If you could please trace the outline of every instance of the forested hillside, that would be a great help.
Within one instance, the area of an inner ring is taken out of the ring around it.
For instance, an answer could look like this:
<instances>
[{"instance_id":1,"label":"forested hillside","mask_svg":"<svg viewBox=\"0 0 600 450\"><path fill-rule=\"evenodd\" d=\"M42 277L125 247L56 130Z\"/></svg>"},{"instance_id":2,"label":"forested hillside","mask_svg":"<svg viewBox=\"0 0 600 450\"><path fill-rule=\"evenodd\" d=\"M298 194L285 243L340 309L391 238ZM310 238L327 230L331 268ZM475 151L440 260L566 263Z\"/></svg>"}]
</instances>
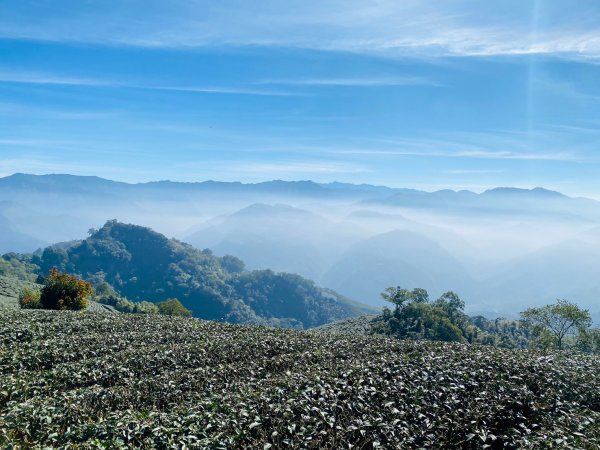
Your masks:
<instances>
[{"instance_id":1,"label":"forested hillside","mask_svg":"<svg viewBox=\"0 0 600 450\"><path fill-rule=\"evenodd\" d=\"M306 328L367 312L368 308L348 300L332 291L319 288L313 282L296 275L269 271L246 271L242 261L233 256L215 257L210 250L199 250L187 244L164 236L147 228L110 221L99 230L91 230L88 239L49 247L27 259L21 255L6 255L3 264L27 274L34 267L42 277L53 267L78 275L93 282L97 286L105 282L121 295L135 301L149 300L155 302L177 297L197 317L240 323L266 324L289 327Z\"/></svg>"}]
</instances>

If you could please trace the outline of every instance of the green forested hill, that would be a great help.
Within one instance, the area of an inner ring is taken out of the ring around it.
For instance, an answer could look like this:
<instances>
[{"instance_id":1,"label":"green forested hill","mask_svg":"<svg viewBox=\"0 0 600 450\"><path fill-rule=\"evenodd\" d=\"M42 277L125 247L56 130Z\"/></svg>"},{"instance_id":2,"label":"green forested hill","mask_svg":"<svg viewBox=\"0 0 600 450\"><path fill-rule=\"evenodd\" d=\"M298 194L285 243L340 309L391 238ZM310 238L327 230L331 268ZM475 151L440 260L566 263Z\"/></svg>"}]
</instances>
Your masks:
<instances>
[{"instance_id":1,"label":"green forested hill","mask_svg":"<svg viewBox=\"0 0 600 450\"><path fill-rule=\"evenodd\" d=\"M276 273L268 270L256 271L245 271L243 262L233 256L216 257L208 250L202 251L182 242L168 238L145 227L109 221L100 230L94 230L88 238L68 245L52 246L32 258L32 262L40 267L40 273L46 273L52 267L81 276L96 283L106 281L120 294L132 300L162 301L169 298L179 298L186 307L192 310L196 317L240 323L251 323L306 328L368 312L368 308L348 300L334 292L319 288L311 281L294 274Z\"/></svg>"}]
</instances>

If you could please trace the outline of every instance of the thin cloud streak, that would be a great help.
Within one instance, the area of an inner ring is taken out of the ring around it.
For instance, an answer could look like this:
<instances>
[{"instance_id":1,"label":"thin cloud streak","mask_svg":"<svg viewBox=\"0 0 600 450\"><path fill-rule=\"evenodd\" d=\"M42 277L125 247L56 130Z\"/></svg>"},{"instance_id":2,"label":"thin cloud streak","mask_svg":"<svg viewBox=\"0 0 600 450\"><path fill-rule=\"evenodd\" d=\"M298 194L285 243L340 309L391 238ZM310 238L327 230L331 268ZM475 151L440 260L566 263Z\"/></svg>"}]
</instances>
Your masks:
<instances>
[{"instance_id":1,"label":"thin cloud streak","mask_svg":"<svg viewBox=\"0 0 600 450\"><path fill-rule=\"evenodd\" d=\"M444 170L443 172L448 174L457 175L469 175L490 174L497 174L504 173L504 170L496 169L451 169L449 170Z\"/></svg>"},{"instance_id":2,"label":"thin cloud streak","mask_svg":"<svg viewBox=\"0 0 600 450\"><path fill-rule=\"evenodd\" d=\"M252 163L242 163L234 164L228 163L228 169L234 172L260 174L262 176L268 176L280 174L353 174L371 172L371 169L361 166L344 163L332 162L311 161L307 162L286 162Z\"/></svg>"},{"instance_id":3,"label":"thin cloud streak","mask_svg":"<svg viewBox=\"0 0 600 450\"><path fill-rule=\"evenodd\" d=\"M422 77L374 77L370 78L318 78L296 79L282 79L262 80L256 83L263 85L277 85L329 87L378 87L401 86L423 86L442 87L442 84L430 79Z\"/></svg>"},{"instance_id":4,"label":"thin cloud streak","mask_svg":"<svg viewBox=\"0 0 600 450\"><path fill-rule=\"evenodd\" d=\"M245 95L268 96L303 96L308 94L295 92L275 91L238 87L200 86L170 86L148 85L117 81L88 78L74 78L49 75L15 74L0 73L0 83L9 83L45 85L76 86L106 88L121 88L165 91L182 92L206 94L222 94Z\"/></svg>"},{"instance_id":5,"label":"thin cloud streak","mask_svg":"<svg viewBox=\"0 0 600 450\"><path fill-rule=\"evenodd\" d=\"M387 149L383 150L377 149L358 149L354 150L338 150L334 153L342 155L383 156L399 156L422 157L459 158L487 159L506 160L542 161L582 162L581 158L569 153L520 153L508 151L470 150L455 151L415 150L399 150Z\"/></svg>"}]
</instances>

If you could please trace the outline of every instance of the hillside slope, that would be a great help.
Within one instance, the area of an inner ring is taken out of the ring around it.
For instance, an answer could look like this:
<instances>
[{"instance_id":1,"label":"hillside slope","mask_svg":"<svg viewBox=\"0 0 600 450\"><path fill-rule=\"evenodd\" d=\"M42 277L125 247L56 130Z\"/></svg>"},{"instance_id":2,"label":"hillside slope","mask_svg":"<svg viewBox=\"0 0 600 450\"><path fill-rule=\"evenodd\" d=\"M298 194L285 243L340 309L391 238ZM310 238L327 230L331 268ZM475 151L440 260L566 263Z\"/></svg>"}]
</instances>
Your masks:
<instances>
[{"instance_id":1,"label":"hillside slope","mask_svg":"<svg viewBox=\"0 0 600 450\"><path fill-rule=\"evenodd\" d=\"M318 280L345 248L357 239L354 232L341 225L309 211L281 204L272 205L262 204L254 204L232 214L211 220L200 229L185 237L185 241L199 248L211 248L215 253L236 255L245 261L249 267L257 269L268 268L275 270L295 273Z\"/></svg>"},{"instance_id":2,"label":"hillside slope","mask_svg":"<svg viewBox=\"0 0 600 450\"><path fill-rule=\"evenodd\" d=\"M367 312L369 308L348 300L332 291L321 289L311 281L294 274L276 273L269 270L259 271L244 271L243 262L232 256L216 257L209 250L201 251L187 244L164 236L147 228L110 221L83 241L75 241L72 245L46 248L34 261L39 264L43 273L55 266L61 270L76 274L96 282L105 280L119 293L132 300L162 301L174 297L179 298L186 307L192 310L196 317L240 323L266 324L289 327L307 328Z\"/></svg>"},{"instance_id":3,"label":"hillside slope","mask_svg":"<svg viewBox=\"0 0 600 450\"><path fill-rule=\"evenodd\" d=\"M322 284L346 295L353 296L374 305L381 305L385 303L378 295L387 287L396 285L427 288L435 297L448 289L463 293L470 284L471 278L461 263L438 244L419 233L401 230L391 232L378 235L360 242L352 247L337 261L323 278Z\"/></svg>"},{"instance_id":4,"label":"hillside slope","mask_svg":"<svg viewBox=\"0 0 600 450\"><path fill-rule=\"evenodd\" d=\"M11 277L0 276L0 309L14 309L18 308L18 298L20 290L28 283L19 280Z\"/></svg>"},{"instance_id":5,"label":"hillside slope","mask_svg":"<svg viewBox=\"0 0 600 450\"><path fill-rule=\"evenodd\" d=\"M550 448L597 449L600 441L600 358L564 353L547 354L455 344L391 340L312 333L144 315L116 315L109 318L95 314L38 311L0 313L0 447L39 448L239 448L303 448L320 449L357 448L510 448L529 449Z\"/></svg>"}]
</instances>

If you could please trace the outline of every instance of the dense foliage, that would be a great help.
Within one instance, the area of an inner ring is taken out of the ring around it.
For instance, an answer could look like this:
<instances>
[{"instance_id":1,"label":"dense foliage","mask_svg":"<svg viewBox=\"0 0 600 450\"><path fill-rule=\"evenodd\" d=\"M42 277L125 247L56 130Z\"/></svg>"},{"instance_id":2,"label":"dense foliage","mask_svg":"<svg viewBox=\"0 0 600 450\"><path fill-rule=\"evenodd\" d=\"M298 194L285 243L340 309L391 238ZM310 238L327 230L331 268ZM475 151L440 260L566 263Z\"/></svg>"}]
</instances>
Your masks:
<instances>
[{"instance_id":1,"label":"dense foliage","mask_svg":"<svg viewBox=\"0 0 600 450\"><path fill-rule=\"evenodd\" d=\"M184 317L191 317L192 313L189 309L185 308L178 299L168 299L162 302L156 303L145 301L134 302L127 299L114 293L99 295L94 296L94 300L100 304L104 305L108 305L112 307L117 311L125 313L142 314L157 314Z\"/></svg>"},{"instance_id":2,"label":"dense foliage","mask_svg":"<svg viewBox=\"0 0 600 450\"><path fill-rule=\"evenodd\" d=\"M85 310L88 304L88 298L92 293L92 288L91 284L67 273L62 273L52 267L40 294L39 303L43 309L67 310Z\"/></svg>"},{"instance_id":3,"label":"dense foliage","mask_svg":"<svg viewBox=\"0 0 600 450\"><path fill-rule=\"evenodd\" d=\"M15 278L22 281L34 282L38 275L39 267L31 262L33 257L31 254L26 254L8 253L0 257L0 276Z\"/></svg>"},{"instance_id":4,"label":"dense foliage","mask_svg":"<svg viewBox=\"0 0 600 450\"><path fill-rule=\"evenodd\" d=\"M553 346L559 349L564 348L565 342L570 336L576 340L577 335L583 333L591 326L592 322L590 313L586 310L579 308L576 304L560 298L556 303L540 307L529 308L521 313L521 315L525 321L531 324L538 335L547 346Z\"/></svg>"},{"instance_id":5,"label":"dense foliage","mask_svg":"<svg viewBox=\"0 0 600 450\"><path fill-rule=\"evenodd\" d=\"M150 300L155 303L176 298L197 317L234 322L306 328L371 311L366 307L352 302L335 293L317 287L313 282L296 275L267 271L245 271L243 262L234 256L215 257L209 249L201 251L187 244L166 237L147 228L119 223L113 219L98 230L91 230L87 239L49 247L31 258L31 263L40 267L40 272L45 273L53 267L74 274L92 282L96 287L105 283L112 289L112 297L102 302L130 312L155 312L153 306L142 302Z\"/></svg>"},{"instance_id":6,"label":"dense foliage","mask_svg":"<svg viewBox=\"0 0 600 450\"><path fill-rule=\"evenodd\" d=\"M159 314L171 316L186 317L192 317L192 312L183 306L178 299L172 298L158 303L157 305L159 312Z\"/></svg>"},{"instance_id":7,"label":"dense foliage","mask_svg":"<svg viewBox=\"0 0 600 450\"><path fill-rule=\"evenodd\" d=\"M45 448L255 448L399 448L528 449L551 448L597 449L600 443L600 358L589 355L502 349L461 344L335 335L232 325L188 319L141 315L109 315L46 311L0 311L0 447Z\"/></svg>"},{"instance_id":8,"label":"dense foliage","mask_svg":"<svg viewBox=\"0 0 600 450\"><path fill-rule=\"evenodd\" d=\"M370 322L371 334L380 334L401 339L423 339L454 342L465 342L499 346L509 348L513 347L522 348L529 346L534 338L534 331L531 327L524 323L499 319L492 321L480 316L470 317L464 313L465 302L455 293L450 291L445 293L434 301L430 301L428 292L424 289L418 288L411 290L404 289L400 287L391 287L386 289L382 295L384 299L394 304L394 310L384 308L382 316Z\"/></svg>"}]
</instances>

